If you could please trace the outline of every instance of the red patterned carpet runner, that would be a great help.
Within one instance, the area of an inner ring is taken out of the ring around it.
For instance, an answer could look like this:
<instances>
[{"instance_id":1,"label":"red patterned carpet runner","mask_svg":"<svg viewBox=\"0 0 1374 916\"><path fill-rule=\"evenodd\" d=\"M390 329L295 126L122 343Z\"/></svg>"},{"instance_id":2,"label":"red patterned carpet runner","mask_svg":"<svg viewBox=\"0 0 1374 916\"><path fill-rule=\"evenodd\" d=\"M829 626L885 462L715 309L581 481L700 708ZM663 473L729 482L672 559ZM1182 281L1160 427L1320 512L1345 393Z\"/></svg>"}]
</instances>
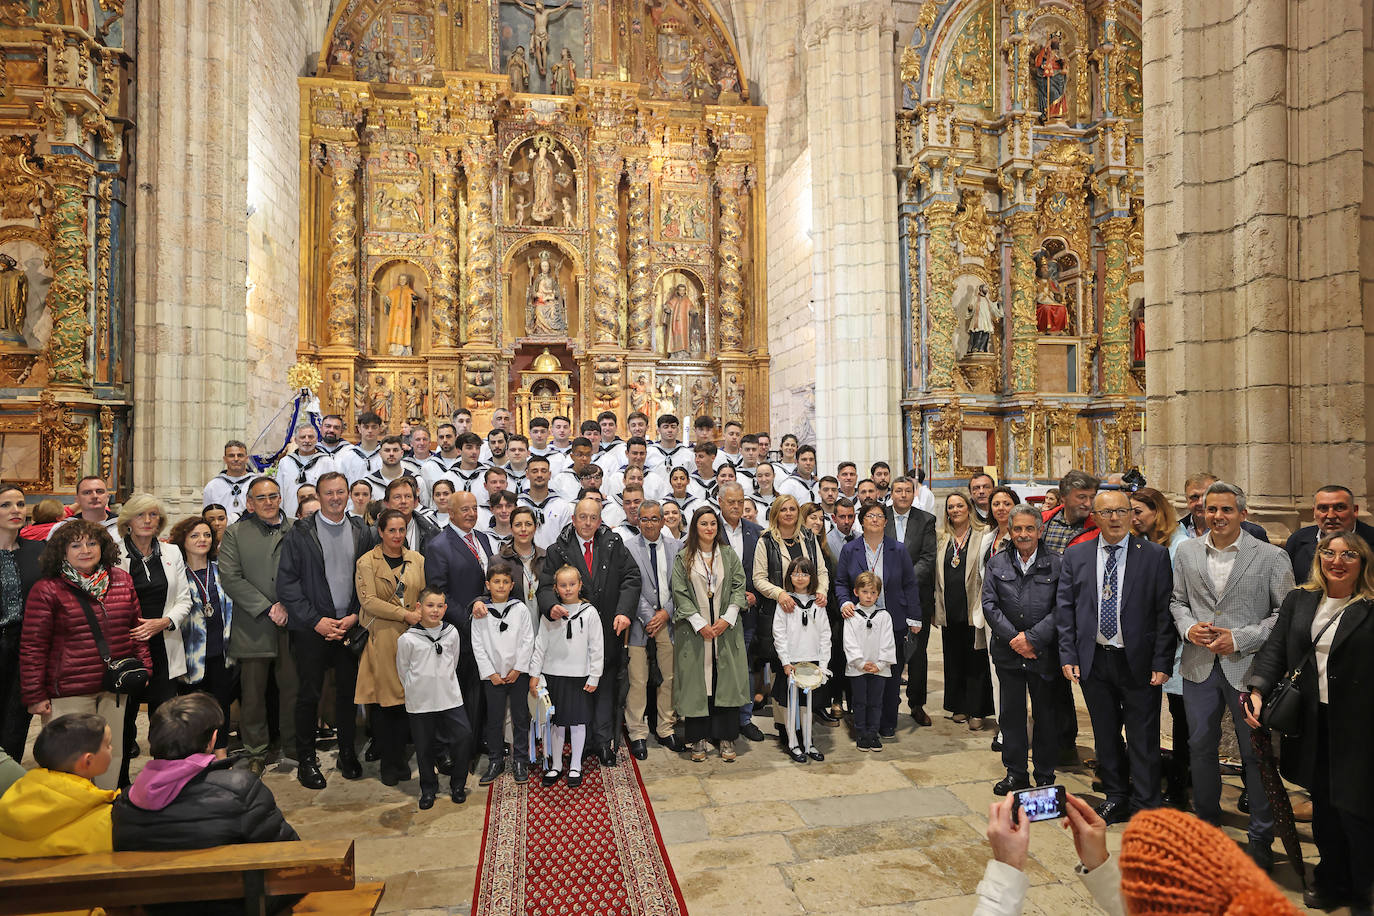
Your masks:
<instances>
[{"instance_id":1,"label":"red patterned carpet runner","mask_svg":"<svg viewBox=\"0 0 1374 916\"><path fill-rule=\"evenodd\" d=\"M587 762L582 786L570 790L563 780L546 790L539 784L540 771L532 769L527 785L516 785L508 769L490 789L472 911L477 916L685 916L687 910L667 856L635 761L622 747L617 767L605 769L592 759Z\"/></svg>"}]
</instances>

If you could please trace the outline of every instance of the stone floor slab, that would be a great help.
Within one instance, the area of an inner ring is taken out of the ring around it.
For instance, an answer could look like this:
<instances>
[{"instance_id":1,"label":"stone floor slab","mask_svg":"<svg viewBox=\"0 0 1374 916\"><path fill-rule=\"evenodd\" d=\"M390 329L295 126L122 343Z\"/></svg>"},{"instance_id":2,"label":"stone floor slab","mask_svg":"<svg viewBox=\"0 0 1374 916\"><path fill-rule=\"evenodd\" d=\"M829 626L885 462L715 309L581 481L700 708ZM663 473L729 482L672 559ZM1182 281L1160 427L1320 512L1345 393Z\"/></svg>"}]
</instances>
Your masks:
<instances>
[{"instance_id":1,"label":"stone floor slab","mask_svg":"<svg viewBox=\"0 0 1374 916\"><path fill-rule=\"evenodd\" d=\"M970 808L945 788L904 788L890 791L832 798L809 798L792 800L792 806L809 826L843 826L891 820L895 818L920 818L964 814Z\"/></svg>"}]
</instances>

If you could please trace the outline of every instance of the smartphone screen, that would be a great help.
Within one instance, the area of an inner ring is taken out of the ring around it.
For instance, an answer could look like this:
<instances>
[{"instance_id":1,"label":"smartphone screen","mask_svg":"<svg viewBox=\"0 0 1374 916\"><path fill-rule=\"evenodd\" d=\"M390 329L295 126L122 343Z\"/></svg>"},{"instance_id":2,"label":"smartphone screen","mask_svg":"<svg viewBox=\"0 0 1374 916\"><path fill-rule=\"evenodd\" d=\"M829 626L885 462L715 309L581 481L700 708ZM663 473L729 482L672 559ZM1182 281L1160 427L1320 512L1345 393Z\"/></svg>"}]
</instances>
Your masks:
<instances>
[{"instance_id":1,"label":"smartphone screen","mask_svg":"<svg viewBox=\"0 0 1374 916\"><path fill-rule=\"evenodd\" d=\"M1013 817L1017 806L1024 811L1028 821L1033 822L1059 818L1065 816L1066 810L1065 788L1060 785L1021 789L1014 793L1014 802Z\"/></svg>"}]
</instances>

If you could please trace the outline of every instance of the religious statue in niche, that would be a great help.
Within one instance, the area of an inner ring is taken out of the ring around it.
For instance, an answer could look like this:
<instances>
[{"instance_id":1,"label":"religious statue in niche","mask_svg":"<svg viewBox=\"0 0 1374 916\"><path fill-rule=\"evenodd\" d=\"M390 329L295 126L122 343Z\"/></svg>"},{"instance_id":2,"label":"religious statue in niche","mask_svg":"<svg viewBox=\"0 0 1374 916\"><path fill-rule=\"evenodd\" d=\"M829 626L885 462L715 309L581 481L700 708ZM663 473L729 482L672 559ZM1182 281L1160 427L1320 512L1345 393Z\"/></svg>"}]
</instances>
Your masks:
<instances>
[{"instance_id":1,"label":"religious statue in niche","mask_svg":"<svg viewBox=\"0 0 1374 916\"><path fill-rule=\"evenodd\" d=\"M374 375L372 386L369 396L369 404L371 411L381 419L384 429L390 424L394 394L388 385L387 378L382 375Z\"/></svg>"},{"instance_id":2,"label":"religious statue in niche","mask_svg":"<svg viewBox=\"0 0 1374 916\"><path fill-rule=\"evenodd\" d=\"M565 47L561 51L560 60L553 66L551 86L553 94L564 95L572 95L575 89L576 77L576 64L571 55L571 50Z\"/></svg>"},{"instance_id":3,"label":"religious statue in niche","mask_svg":"<svg viewBox=\"0 0 1374 916\"><path fill-rule=\"evenodd\" d=\"M1138 365L1144 365L1146 356L1145 337L1145 310L1143 298L1137 298L1134 302L1131 312L1132 362Z\"/></svg>"},{"instance_id":4,"label":"religious statue in niche","mask_svg":"<svg viewBox=\"0 0 1374 916\"><path fill-rule=\"evenodd\" d=\"M701 197L686 193L671 191L662 192L661 229L660 233L663 240L674 241L703 242L707 240L709 228L705 202Z\"/></svg>"},{"instance_id":5,"label":"religious statue in niche","mask_svg":"<svg viewBox=\"0 0 1374 916\"><path fill-rule=\"evenodd\" d=\"M1044 123L1064 120L1067 113L1066 91L1067 87L1066 63L1061 51L1063 32L1056 30L1051 32L1032 60L1032 81L1037 93L1038 104L1042 112Z\"/></svg>"},{"instance_id":6,"label":"religious statue in niche","mask_svg":"<svg viewBox=\"0 0 1374 916\"><path fill-rule=\"evenodd\" d=\"M522 144L514 154L511 166L509 200L510 220L516 225L534 225L575 227L577 214L577 184L574 164L561 143L548 134L539 134Z\"/></svg>"},{"instance_id":7,"label":"religious statue in niche","mask_svg":"<svg viewBox=\"0 0 1374 916\"><path fill-rule=\"evenodd\" d=\"M550 8L541 0L535 0L531 3L524 0L513 0L514 3L532 17L533 23L530 35L530 47L531 55L541 76L545 76L548 71L548 59L550 35L549 29L550 23L563 15L572 4L573 0L566 0L562 3Z\"/></svg>"},{"instance_id":8,"label":"religious statue in niche","mask_svg":"<svg viewBox=\"0 0 1374 916\"><path fill-rule=\"evenodd\" d=\"M383 316L386 320L386 335L385 342L388 355L397 357L413 355L413 333L415 325L417 306L420 300L418 293L414 290L412 277L408 274L402 274L398 279L398 284L385 294L382 305Z\"/></svg>"},{"instance_id":9,"label":"religious statue in niche","mask_svg":"<svg viewBox=\"0 0 1374 916\"><path fill-rule=\"evenodd\" d=\"M693 296L694 291L688 283L679 280L672 288L671 292L663 302L662 313L665 326L666 347L668 356L674 358L696 358L701 356L703 335L701 328L703 316L698 299Z\"/></svg>"},{"instance_id":10,"label":"religious statue in niche","mask_svg":"<svg viewBox=\"0 0 1374 916\"><path fill-rule=\"evenodd\" d=\"M663 379L656 388L656 395L658 406L658 412L676 414L679 394L679 389L672 379Z\"/></svg>"},{"instance_id":11,"label":"religious statue in niche","mask_svg":"<svg viewBox=\"0 0 1374 916\"><path fill-rule=\"evenodd\" d=\"M507 72L510 78L512 92L524 93L529 91L529 63L523 46L518 46L510 56L507 65Z\"/></svg>"},{"instance_id":12,"label":"religious statue in niche","mask_svg":"<svg viewBox=\"0 0 1374 916\"><path fill-rule=\"evenodd\" d=\"M436 422L448 422L456 408L453 395L452 378L449 372L436 372L434 376L432 395L432 402L433 416Z\"/></svg>"},{"instance_id":13,"label":"religious statue in niche","mask_svg":"<svg viewBox=\"0 0 1374 916\"><path fill-rule=\"evenodd\" d=\"M715 410L714 406L717 399L719 386L716 380L712 378L698 378L691 385L691 405L694 417L715 416Z\"/></svg>"},{"instance_id":14,"label":"religious statue in niche","mask_svg":"<svg viewBox=\"0 0 1374 916\"><path fill-rule=\"evenodd\" d=\"M417 376L411 375L406 378L401 392L405 413L406 421L422 420L424 416L423 410L424 390Z\"/></svg>"},{"instance_id":15,"label":"religious statue in niche","mask_svg":"<svg viewBox=\"0 0 1374 916\"><path fill-rule=\"evenodd\" d=\"M991 353L991 336L995 330L994 319L1000 319L1004 316L1000 304L992 299L987 283L979 283L971 295L966 295L963 312L968 323L969 341L966 355Z\"/></svg>"},{"instance_id":16,"label":"religious statue in niche","mask_svg":"<svg viewBox=\"0 0 1374 916\"><path fill-rule=\"evenodd\" d=\"M12 339L22 340L23 327L27 314L28 280L24 271L20 269L16 260L7 254L0 254L0 335Z\"/></svg>"},{"instance_id":17,"label":"religious statue in niche","mask_svg":"<svg viewBox=\"0 0 1374 916\"><path fill-rule=\"evenodd\" d=\"M536 256L528 256L529 281L526 298L526 322L527 332L539 336L561 335L567 332L566 302L559 276L564 260L560 255L556 264L548 249L544 249Z\"/></svg>"},{"instance_id":18,"label":"religious statue in niche","mask_svg":"<svg viewBox=\"0 0 1374 916\"><path fill-rule=\"evenodd\" d=\"M421 211L423 199L420 189L419 177L406 176L375 182L373 203L374 227L379 230L412 233L421 232L423 225L423 216Z\"/></svg>"},{"instance_id":19,"label":"religious statue in niche","mask_svg":"<svg viewBox=\"0 0 1374 916\"><path fill-rule=\"evenodd\" d=\"M1058 264L1042 249L1034 255L1037 266L1035 296L1037 328L1043 334L1061 334L1070 333L1070 315L1065 299L1063 288L1059 281L1060 272Z\"/></svg>"},{"instance_id":20,"label":"religious statue in niche","mask_svg":"<svg viewBox=\"0 0 1374 916\"><path fill-rule=\"evenodd\" d=\"M336 40L333 51L333 64L351 71L353 65L353 56L354 44L350 35L342 34Z\"/></svg>"},{"instance_id":21,"label":"religious statue in niche","mask_svg":"<svg viewBox=\"0 0 1374 916\"><path fill-rule=\"evenodd\" d=\"M554 165L549 155L552 141L546 137L536 141L534 148L529 154L531 158L531 173L533 184L533 203L531 216L534 222L545 222L555 215L557 211L554 194Z\"/></svg>"}]
</instances>

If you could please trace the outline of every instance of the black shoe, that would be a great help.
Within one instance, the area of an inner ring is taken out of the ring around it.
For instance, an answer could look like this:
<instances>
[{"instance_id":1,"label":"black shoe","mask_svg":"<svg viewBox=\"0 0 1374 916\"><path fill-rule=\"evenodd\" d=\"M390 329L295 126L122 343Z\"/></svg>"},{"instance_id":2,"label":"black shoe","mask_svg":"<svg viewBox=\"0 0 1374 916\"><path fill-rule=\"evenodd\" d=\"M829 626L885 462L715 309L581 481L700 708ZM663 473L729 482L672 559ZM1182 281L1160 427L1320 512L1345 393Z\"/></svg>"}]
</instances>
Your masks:
<instances>
[{"instance_id":1,"label":"black shoe","mask_svg":"<svg viewBox=\"0 0 1374 916\"><path fill-rule=\"evenodd\" d=\"M1107 801L1095 809L1098 816L1102 818L1107 826L1127 822L1131 815L1129 804L1122 802L1113 802Z\"/></svg>"},{"instance_id":2,"label":"black shoe","mask_svg":"<svg viewBox=\"0 0 1374 916\"><path fill-rule=\"evenodd\" d=\"M450 798L454 804L464 804L467 798L467 791L466 786L459 787L450 789Z\"/></svg>"},{"instance_id":3,"label":"black shoe","mask_svg":"<svg viewBox=\"0 0 1374 916\"><path fill-rule=\"evenodd\" d=\"M1272 846L1268 843L1261 844L1251 840L1247 845L1247 853L1259 868L1267 873L1272 871L1274 864L1274 857Z\"/></svg>"},{"instance_id":4,"label":"black shoe","mask_svg":"<svg viewBox=\"0 0 1374 916\"><path fill-rule=\"evenodd\" d=\"M557 770L547 770L541 779L541 783L542 787L547 788L551 787L557 783L562 773Z\"/></svg>"},{"instance_id":5,"label":"black shoe","mask_svg":"<svg viewBox=\"0 0 1374 916\"><path fill-rule=\"evenodd\" d=\"M479 781L479 786L485 787L496 781L504 770L504 757L492 757L489 762L489 766Z\"/></svg>"},{"instance_id":6,"label":"black shoe","mask_svg":"<svg viewBox=\"0 0 1374 916\"><path fill-rule=\"evenodd\" d=\"M370 740L364 748L363 759L368 762L376 762L380 760L381 756L379 750L377 749L375 740Z\"/></svg>"},{"instance_id":7,"label":"black shoe","mask_svg":"<svg viewBox=\"0 0 1374 916\"><path fill-rule=\"evenodd\" d=\"M808 762L808 758L805 752L799 747L788 747L787 752L793 761L799 763L804 763Z\"/></svg>"},{"instance_id":8,"label":"black shoe","mask_svg":"<svg viewBox=\"0 0 1374 916\"><path fill-rule=\"evenodd\" d=\"M633 757L638 760L643 760L647 759L647 741L644 739L638 739L630 742L630 751Z\"/></svg>"},{"instance_id":9,"label":"black shoe","mask_svg":"<svg viewBox=\"0 0 1374 916\"><path fill-rule=\"evenodd\" d=\"M1247 790L1242 790L1237 803L1237 808L1240 813L1246 814L1250 814L1250 807Z\"/></svg>"},{"instance_id":10,"label":"black shoe","mask_svg":"<svg viewBox=\"0 0 1374 916\"><path fill-rule=\"evenodd\" d=\"M440 774L446 776L452 774L454 763L447 750L436 755L435 764L436 771Z\"/></svg>"},{"instance_id":11,"label":"black shoe","mask_svg":"<svg viewBox=\"0 0 1374 916\"><path fill-rule=\"evenodd\" d=\"M807 749L806 754L810 759L819 762L823 762L825 759L825 755L821 752L813 747Z\"/></svg>"},{"instance_id":12,"label":"black shoe","mask_svg":"<svg viewBox=\"0 0 1374 916\"><path fill-rule=\"evenodd\" d=\"M1005 796L1014 791L1030 788L1030 782L1028 778L1020 778L1009 774L994 785L993 790L994 794L1000 796Z\"/></svg>"},{"instance_id":13,"label":"black shoe","mask_svg":"<svg viewBox=\"0 0 1374 916\"><path fill-rule=\"evenodd\" d=\"M580 771L569 770L566 783L569 788L577 788L582 784L583 778Z\"/></svg>"},{"instance_id":14,"label":"black shoe","mask_svg":"<svg viewBox=\"0 0 1374 916\"><path fill-rule=\"evenodd\" d=\"M869 741L869 750L872 752L881 752L883 748L882 742L878 736L870 736Z\"/></svg>"},{"instance_id":15,"label":"black shoe","mask_svg":"<svg viewBox=\"0 0 1374 916\"><path fill-rule=\"evenodd\" d=\"M515 758L512 763L512 770L514 781L518 784L525 784L528 780L528 763L522 758Z\"/></svg>"},{"instance_id":16,"label":"black shoe","mask_svg":"<svg viewBox=\"0 0 1374 916\"><path fill-rule=\"evenodd\" d=\"M1303 895L1303 903L1306 908L1330 911L1350 904L1349 894L1335 895L1327 894L1320 888L1308 888Z\"/></svg>"},{"instance_id":17,"label":"black shoe","mask_svg":"<svg viewBox=\"0 0 1374 916\"><path fill-rule=\"evenodd\" d=\"M827 708L823 707L819 707L814 710L815 717L824 723L831 724L839 722L840 717L831 714Z\"/></svg>"},{"instance_id":18,"label":"black shoe","mask_svg":"<svg viewBox=\"0 0 1374 916\"><path fill-rule=\"evenodd\" d=\"M671 735L655 737L659 745L673 752L682 752L685 748L681 740L674 734L669 734Z\"/></svg>"},{"instance_id":19,"label":"black shoe","mask_svg":"<svg viewBox=\"0 0 1374 916\"><path fill-rule=\"evenodd\" d=\"M616 755L614 749L609 745L600 749L596 755L602 766L607 767L614 767L616 764Z\"/></svg>"},{"instance_id":20,"label":"black shoe","mask_svg":"<svg viewBox=\"0 0 1374 916\"><path fill-rule=\"evenodd\" d=\"M1186 791L1169 791L1162 794L1162 800L1165 806L1174 808L1180 810L1186 811L1188 807L1188 796Z\"/></svg>"},{"instance_id":21,"label":"black shoe","mask_svg":"<svg viewBox=\"0 0 1374 916\"><path fill-rule=\"evenodd\" d=\"M380 768L379 778L382 784L389 787L395 787L400 781L399 775L396 770L384 763Z\"/></svg>"},{"instance_id":22,"label":"black shoe","mask_svg":"<svg viewBox=\"0 0 1374 916\"><path fill-rule=\"evenodd\" d=\"M1068 745L1060 749L1056 764L1059 769L1074 767L1079 765L1081 761L1077 747L1072 745Z\"/></svg>"},{"instance_id":23,"label":"black shoe","mask_svg":"<svg viewBox=\"0 0 1374 916\"><path fill-rule=\"evenodd\" d=\"M870 751L870 738L865 734L861 734L856 739L855 745L857 750L864 752Z\"/></svg>"},{"instance_id":24,"label":"black shoe","mask_svg":"<svg viewBox=\"0 0 1374 916\"><path fill-rule=\"evenodd\" d=\"M1000 752L1003 748L1001 732L999 731L994 737L991 743L990 749L994 752Z\"/></svg>"},{"instance_id":25,"label":"black shoe","mask_svg":"<svg viewBox=\"0 0 1374 916\"><path fill-rule=\"evenodd\" d=\"M319 790L326 788L327 782L319 766L318 760L314 756L300 761L297 770L297 780L306 789Z\"/></svg>"},{"instance_id":26,"label":"black shoe","mask_svg":"<svg viewBox=\"0 0 1374 916\"><path fill-rule=\"evenodd\" d=\"M740 731L740 735L752 742L761 742L765 740L765 736L754 722L751 721L741 726Z\"/></svg>"},{"instance_id":27,"label":"black shoe","mask_svg":"<svg viewBox=\"0 0 1374 916\"><path fill-rule=\"evenodd\" d=\"M1034 777L1034 785L1037 787L1043 787L1055 785L1055 779L1053 775L1046 777Z\"/></svg>"},{"instance_id":28,"label":"black shoe","mask_svg":"<svg viewBox=\"0 0 1374 916\"><path fill-rule=\"evenodd\" d=\"M141 750L139 744L135 741L130 743L125 753L125 756L130 759L138 758L141 754Z\"/></svg>"},{"instance_id":29,"label":"black shoe","mask_svg":"<svg viewBox=\"0 0 1374 916\"><path fill-rule=\"evenodd\" d=\"M427 810L432 808L435 802L436 797L434 793L426 792L422 792L419 797L418 805L421 810Z\"/></svg>"},{"instance_id":30,"label":"black shoe","mask_svg":"<svg viewBox=\"0 0 1374 916\"><path fill-rule=\"evenodd\" d=\"M896 735L896 731L895 728L885 728L879 730L879 738L895 739Z\"/></svg>"},{"instance_id":31,"label":"black shoe","mask_svg":"<svg viewBox=\"0 0 1374 916\"><path fill-rule=\"evenodd\" d=\"M341 775L348 780L356 780L361 778L363 774L362 766L356 755L340 755L337 760L337 767Z\"/></svg>"}]
</instances>

